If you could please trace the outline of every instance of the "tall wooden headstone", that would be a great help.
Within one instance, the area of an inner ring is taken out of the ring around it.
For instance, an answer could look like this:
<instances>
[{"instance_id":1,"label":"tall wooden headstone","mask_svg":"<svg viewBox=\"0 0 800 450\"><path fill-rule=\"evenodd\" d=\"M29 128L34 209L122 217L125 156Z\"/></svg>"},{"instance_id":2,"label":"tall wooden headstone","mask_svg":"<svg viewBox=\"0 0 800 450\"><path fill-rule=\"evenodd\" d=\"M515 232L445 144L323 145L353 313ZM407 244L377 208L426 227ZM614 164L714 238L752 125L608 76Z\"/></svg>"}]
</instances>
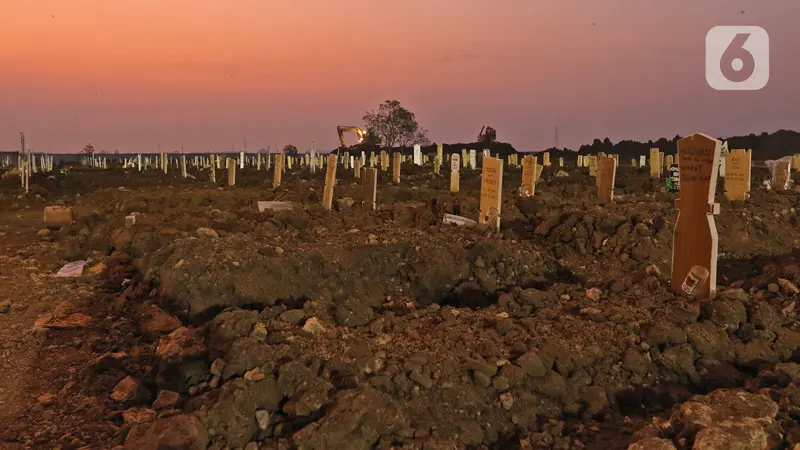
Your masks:
<instances>
[{"instance_id":1,"label":"tall wooden headstone","mask_svg":"<svg viewBox=\"0 0 800 450\"><path fill-rule=\"evenodd\" d=\"M273 180L273 188L276 188L280 186L285 159L285 155L281 153L275 155L274 175Z\"/></svg>"},{"instance_id":2,"label":"tall wooden headstone","mask_svg":"<svg viewBox=\"0 0 800 450\"><path fill-rule=\"evenodd\" d=\"M332 206L334 187L336 179L337 158L335 154L329 154L327 157L327 162L325 183L323 195L322 206L326 209L331 210Z\"/></svg>"},{"instance_id":3,"label":"tall wooden headstone","mask_svg":"<svg viewBox=\"0 0 800 450\"><path fill-rule=\"evenodd\" d=\"M725 196L732 201L743 201L747 199L751 183L751 150L735 149L730 151L726 157L726 176L724 179L724 184Z\"/></svg>"},{"instance_id":4,"label":"tall wooden headstone","mask_svg":"<svg viewBox=\"0 0 800 450\"><path fill-rule=\"evenodd\" d=\"M613 193L615 181L615 176L617 165L617 160L612 157L607 157L599 160L598 165L598 192L598 200L602 203L609 203L614 201L613 197Z\"/></svg>"},{"instance_id":5,"label":"tall wooden headstone","mask_svg":"<svg viewBox=\"0 0 800 450\"><path fill-rule=\"evenodd\" d=\"M659 178L661 174L661 154L658 148L650 148L650 174L651 178Z\"/></svg>"},{"instance_id":6,"label":"tall wooden headstone","mask_svg":"<svg viewBox=\"0 0 800 450\"><path fill-rule=\"evenodd\" d=\"M714 216L719 213L719 205L714 202L722 142L706 135L698 133L678 140L679 167L681 182L679 198L675 201L678 214L674 230L672 260L671 288L677 294L682 294L682 285L693 266L697 265L709 270L709 279L701 286L697 286L693 295L699 299L709 299L715 297L718 248L718 238Z\"/></svg>"},{"instance_id":7,"label":"tall wooden headstone","mask_svg":"<svg viewBox=\"0 0 800 450\"><path fill-rule=\"evenodd\" d=\"M400 178L401 170L402 156L398 151L393 154L393 161L392 165L393 173L392 179L395 184L400 184Z\"/></svg>"},{"instance_id":8,"label":"tall wooden headstone","mask_svg":"<svg viewBox=\"0 0 800 450\"><path fill-rule=\"evenodd\" d=\"M773 162L774 165L772 169L771 188L778 192L786 191L790 187L791 173L791 158L782 158Z\"/></svg>"},{"instance_id":9,"label":"tall wooden headstone","mask_svg":"<svg viewBox=\"0 0 800 450\"><path fill-rule=\"evenodd\" d=\"M210 165L209 167L210 171L209 175L210 181L211 183L216 184L216 162L215 164L216 159L215 155L211 153L210 158ZM139 160L141 160L141 155L139 155ZM141 168L141 163L140 166Z\"/></svg>"},{"instance_id":10,"label":"tall wooden headstone","mask_svg":"<svg viewBox=\"0 0 800 450\"><path fill-rule=\"evenodd\" d=\"M374 168L366 168L362 169L363 173L362 187L363 199L364 205L371 210L375 211L376 207L377 182L378 170Z\"/></svg>"},{"instance_id":11,"label":"tall wooden headstone","mask_svg":"<svg viewBox=\"0 0 800 450\"><path fill-rule=\"evenodd\" d=\"M523 156L522 165L522 179L521 194L524 196L534 196L535 192L535 181L537 162L537 157L530 155Z\"/></svg>"},{"instance_id":12,"label":"tall wooden headstone","mask_svg":"<svg viewBox=\"0 0 800 450\"><path fill-rule=\"evenodd\" d=\"M354 178L359 179L361 178L362 168L362 161L359 157L358 159L354 159L353 163L354 173Z\"/></svg>"},{"instance_id":13,"label":"tall wooden headstone","mask_svg":"<svg viewBox=\"0 0 800 450\"><path fill-rule=\"evenodd\" d=\"M229 157L226 161L228 173L228 186L234 186L235 184L236 167L235 160Z\"/></svg>"},{"instance_id":14,"label":"tall wooden headstone","mask_svg":"<svg viewBox=\"0 0 800 450\"><path fill-rule=\"evenodd\" d=\"M489 157L482 160L480 211L479 224L490 224L495 227L499 232L500 226L500 218L502 198L502 181L503 169L502 160L497 158Z\"/></svg>"},{"instance_id":15,"label":"tall wooden headstone","mask_svg":"<svg viewBox=\"0 0 800 450\"><path fill-rule=\"evenodd\" d=\"M453 153L451 156L451 163L450 186L450 192L459 192L460 178L460 167L461 169L460 155L457 153Z\"/></svg>"}]
</instances>

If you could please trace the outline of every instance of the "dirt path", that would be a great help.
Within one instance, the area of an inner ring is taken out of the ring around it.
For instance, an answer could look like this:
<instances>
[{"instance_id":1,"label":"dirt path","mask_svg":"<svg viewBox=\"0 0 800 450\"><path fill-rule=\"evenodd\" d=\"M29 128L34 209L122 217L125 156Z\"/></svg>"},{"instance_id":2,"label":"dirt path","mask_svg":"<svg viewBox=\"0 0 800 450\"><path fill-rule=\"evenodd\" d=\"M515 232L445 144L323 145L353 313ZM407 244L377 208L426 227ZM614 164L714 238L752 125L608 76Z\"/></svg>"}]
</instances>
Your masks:
<instances>
[{"instance_id":1,"label":"dirt path","mask_svg":"<svg viewBox=\"0 0 800 450\"><path fill-rule=\"evenodd\" d=\"M41 213L32 211L15 214L0 214L0 437L0 449L22 448L27 438L15 435L13 428L18 418L32 410L40 403L48 403L40 396L55 389L52 385L55 380L41 374L48 369L65 370L57 361L47 359L46 337L48 333L46 329L33 330L37 319L55 311L61 302L87 296L88 287L69 280L54 279L50 276L63 264L58 255L58 244L39 234Z\"/></svg>"}]
</instances>

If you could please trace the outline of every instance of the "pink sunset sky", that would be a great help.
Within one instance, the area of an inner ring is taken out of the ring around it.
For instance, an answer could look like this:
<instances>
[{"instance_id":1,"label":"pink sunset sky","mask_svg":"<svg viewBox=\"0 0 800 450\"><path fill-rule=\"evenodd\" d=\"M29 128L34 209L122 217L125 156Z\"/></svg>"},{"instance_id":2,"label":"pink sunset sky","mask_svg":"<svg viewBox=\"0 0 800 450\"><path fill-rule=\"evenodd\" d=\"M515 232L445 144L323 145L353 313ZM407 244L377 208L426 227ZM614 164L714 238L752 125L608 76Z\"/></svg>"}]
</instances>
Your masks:
<instances>
[{"instance_id":1,"label":"pink sunset sky","mask_svg":"<svg viewBox=\"0 0 800 450\"><path fill-rule=\"evenodd\" d=\"M483 124L496 127L499 141L512 143L519 150L540 150L553 145L555 126L560 127L560 145L575 148L596 138L648 140L700 131L717 136L800 128L800 2L796 0L749 1L739 0L652 1L632 0L401 0L135 0L2 0L0 12L0 150L17 150L22 130L36 152L77 152L90 141L99 151L155 152L159 143L164 151L206 152L240 150L246 138L248 151L294 143L303 152L313 140L321 151L337 147L336 125L362 125L361 117L384 100L397 99L415 114L433 142L472 142ZM771 79L766 88L756 92L718 92L705 85L705 34L715 25L759 25L770 33Z\"/></svg>"}]
</instances>

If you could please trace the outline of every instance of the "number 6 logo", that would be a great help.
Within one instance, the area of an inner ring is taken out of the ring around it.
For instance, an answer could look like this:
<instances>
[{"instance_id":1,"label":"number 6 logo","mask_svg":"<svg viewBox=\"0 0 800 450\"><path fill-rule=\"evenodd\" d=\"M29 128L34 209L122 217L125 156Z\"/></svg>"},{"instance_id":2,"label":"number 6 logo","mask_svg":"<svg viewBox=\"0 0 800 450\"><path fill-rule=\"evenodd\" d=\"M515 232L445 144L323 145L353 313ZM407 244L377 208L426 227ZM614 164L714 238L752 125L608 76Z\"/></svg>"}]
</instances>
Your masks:
<instances>
[{"instance_id":1,"label":"number 6 logo","mask_svg":"<svg viewBox=\"0 0 800 450\"><path fill-rule=\"evenodd\" d=\"M706 36L706 80L709 86L716 90L759 90L765 87L769 79L769 36L763 28L755 26L719 26L711 29Z\"/></svg>"}]
</instances>

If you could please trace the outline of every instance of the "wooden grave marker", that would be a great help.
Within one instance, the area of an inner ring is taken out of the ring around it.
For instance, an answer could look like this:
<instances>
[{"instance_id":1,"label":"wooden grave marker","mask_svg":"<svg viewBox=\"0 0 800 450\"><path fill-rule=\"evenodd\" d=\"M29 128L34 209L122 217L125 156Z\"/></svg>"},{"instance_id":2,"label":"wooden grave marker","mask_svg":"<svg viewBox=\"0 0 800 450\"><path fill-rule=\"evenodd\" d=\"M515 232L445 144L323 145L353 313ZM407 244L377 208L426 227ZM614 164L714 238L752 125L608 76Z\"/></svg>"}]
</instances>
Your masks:
<instances>
[{"instance_id":1,"label":"wooden grave marker","mask_svg":"<svg viewBox=\"0 0 800 450\"><path fill-rule=\"evenodd\" d=\"M480 211L479 224L492 224L499 232L500 226L500 220L502 197L502 181L503 169L502 160L493 157L489 157L482 160Z\"/></svg>"},{"instance_id":2,"label":"wooden grave marker","mask_svg":"<svg viewBox=\"0 0 800 450\"><path fill-rule=\"evenodd\" d=\"M636 159L632 159L631 161L631 165L634 169L635 168L637 167L637 163Z\"/></svg>"},{"instance_id":3,"label":"wooden grave marker","mask_svg":"<svg viewBox=\"0 0 800 450\"><path fill-rule=\"evenodd\" d=\"M228 171L228 186L234 186L235 184L236 167L235 160L228 158L226 162Z\"/></svg>"},{"instance_id":4,"label":"wooden grave marker","mask_svg":"<svg viewBox=\"0 0 800 450\"><path fill-rule=\"evenodd\" d=\"M617 167L617 160L612 157L607 157L599 160L598 165L598 200L602 203L609 203L614 201L613 195L615 180L615 175Z\"/></svg>"},{"instance_id":5,"label":"wooden grave marker","mask_svg":"<svg viewBox=\"0 0 800 450\"><path fill-rule=\"evenodd\" d=\"M522 164L522 183L520 191L521 196L530 197L535 195L535 182L537 163L538 158L531 155L527 155L523 157Z\"/></svg>"},{"instance_id":6,"label":"wooden grave marker","mask_svg":"<svg viewBox=\"0 0 800 450\"><path fill-rule=\"evenodd\" d=\"M549 152L544 152L543 155L543 166L548 167L552 166L551 165L550 156Z\"/></svg>"},{"instance_id":7,"label":"wooden grave marker","mask_svg":"<svg viewBox=\"0 0 800 450\"><path fill-rule=\"evenodd\" d=\"M459 192L460 176L459 172L461 166L460 159L460 155L457 153L453 153L451 156L451 163L450 186L450 192Z\"/></svg>"},{"instance_id":8,"label":"wooden grave marker","mask_svg":"<svg viewBox=\"0 0 800 450\"><path fill-rule=\"evenodd\" d=\"M392 179L395 184L399 184L400 182L401 165L402 161L402 155L398 152L393 153L393 162L392 167L393 171L393 175Z\"/></svg>"},{"instance_id":9,"label":"wooden grave marker","mask_svg":"<svg viewBox=\"0 0 800 450\"><path fill-rule=\"evenodd\" d=\"M650 148L650 174L651 178L659 178L661 173L661 167L660 169L661 159L660 152L658 148Z\"/></svg>"},{"instance_id":10,"label":"wooden grave marker","mask_svg":"<svg viewBox=\"0 0 800 450\"><path fill-rule=\"evenodd\" d=\"M388 155L386 151L381 151L380 153L380 157L381 169L384 171L388 171L389 163L389 159Z\"/></svg>"},{"instance_id":11,"label":"wooden grave marker","mask_svg":"<svg viewBox=\"0 0 800 450\"><path fill-rule=\"evenodd\" d=\"M362 189L363 197L363 204L369 209L374 211L376 207L377 184L378 172L377 168L364 168L363 171Z\"/></svg>"},{"instance_id":12,"label":"wooden grave marker","mask_svg":"<svg viewBox=\"0 0 800 450\"><path fill-rule=\"evenodd\" d=\"M724 179L724 186L725 196L731 201L743 201L748 199L751 183L751 150L735 149L730 151L726 157L726 176Z\"/></svg>"},{"instance_id":13,"label":"wooden grave marker","mask_svg":"<svg viewBox=\"0 0 800 450\"><path fill-rule=\"evenodd\" d=\"M209 175L210 181L211 183L216 184L216 173L215 175L216 170L215 155L211 153L210 158L210 165L209 167L210 171ZM140 166L141 168L141 163Z\"/></svg>"},{"instance_id":14,"label":"wooden grave marker","mask_svg":"<svg viewBox=\"0 0 800 450\"><path fill-rule=\"evenodd\" d=\"M671 155L666 155L664 158L664 167L667 168L673 164L673 156Z\"/></svg>"},{"instance_id":15,"label":"wooden grave marker","mask_svg":"<svg viewBox=\"0 0 800 450\"><path fill-rule=\"evenodd\" d=\"M275 159L274 171L273 182L273 188L276 188L280 186L285 158L285 154L276 154Z\"/></svg>"},{"instance_id":16,"label":"wooden grave marker","mask_svg":"<svg viewBox=\"0 0 800 450\"><path fill-rule=\"evenodd\" d=\"M354 170L354 178L359 179L361 178L362 166L362 161L360 158L354 160L354 166L353 164Z\"/></svg>"},{"instance_id":17,"label":"wooden grave marker","mask_svg":"<svg viewBox=\"0 0 800 450\"><path fill-rule=\"evenodd\" d=\"M699 299L709 299L715 297L718 248L718 236L714 216L719 213L719 204L714 203L722 141L699 133L678 140L679 167L681 182L679 198L675 202L678 213L674 230L673 241L671 285L673 291L677 294L683 293L684 282L694 266L700 266L709 271L709 277L702 286L696 286L692 295Z\"/></svg>"},{"instance_id":18,"label":"wooden grave marker","mask_svg":"<svg viewBox=\"0 0 800 450\"><path fill-rule=\"evenodd\" d=\"M583 167L583 157L582 155L578 155L577 158L577 166L580 167L578 168Z\"/></svg>"},{"instance_id":19,"label":"wooden grave marker","mask_svg":"<svg viewBox=\"0 0 800 450\"><path fill-rule=\"evenodd\" d=\"M327 156L327 162L325 183L322 204L325 209L331 210L332 206L334 187L336 180L337 157L334 153Z\"/></svg>"},{"instance_id":20,"label":"wooden grave marker","mask_svg":"<svg viewBox=\"0 0 800 450\"><path fill-rule=\"evenodd\" d=\"M771 188L778 192L786 191L790 187L791 173L791 158L782 158L773 162L771 182Z\"/></svg>"},{"instance_id":21,"label":"wooden grave marker","mask_svg":"<svg viewBox=\"0 0 800 450\"><path fill-rule=\"evenodd\" d=\"M564 167L564 159L563 157L559 157L559 167L562 168Z\"/></svg>"}]
</instances>

